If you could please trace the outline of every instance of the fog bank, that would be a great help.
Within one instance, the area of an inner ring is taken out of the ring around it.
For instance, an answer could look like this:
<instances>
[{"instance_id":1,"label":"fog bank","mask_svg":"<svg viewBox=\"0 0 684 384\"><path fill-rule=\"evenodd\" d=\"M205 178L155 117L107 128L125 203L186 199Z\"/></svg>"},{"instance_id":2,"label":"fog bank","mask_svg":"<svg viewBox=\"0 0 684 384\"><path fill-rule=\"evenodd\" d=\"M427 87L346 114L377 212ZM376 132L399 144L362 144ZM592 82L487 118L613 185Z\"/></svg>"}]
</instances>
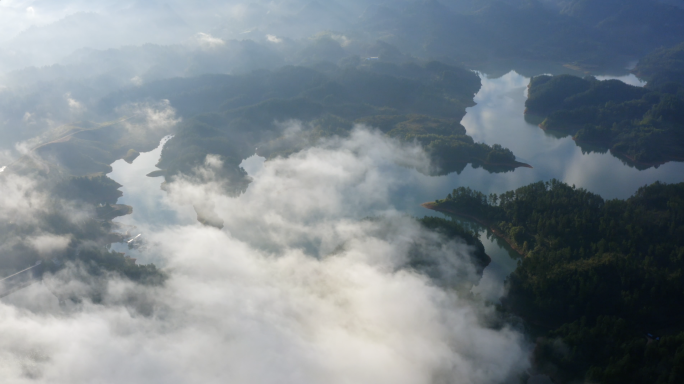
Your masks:
<instances>
[{"instance_id":1,"label":"fog bank","mask_svg":"<svg viewBox=\"0 0 684 384\"><path fill-rule=\"evenodd\" d=\"M210 160L192 176L176 180L168 186L171 200L184 205L200 197L210 203L226 224L222 230L198 224L145 228L146 252L170 273L164 287L145 287L111 277L103 282L102 302L58 303L52 292L83 292L92 289L65 276L80 273L76 264L2 301L0 305L0 358L3 362L0 375L15 383L121 383L193 383L198 382L291 383L493 383L513 379L527 368L527 345L518 331L498 325L494 312L457 289L460 283L478 281L464 244L425 230L413 219L397 213L385 195L402 182L391 173L383 173L390 163L398 161L413 167L427 167L425 154L414 146L404 146L365 129L357 129L349 139L332 139L295 155L267 162L244 195L233 199L221 194L211 168L220 166L220 159ZM410 267L410 260L418 253L440 264L445 281L436 281Z\"/></svg>"}]
</instances>

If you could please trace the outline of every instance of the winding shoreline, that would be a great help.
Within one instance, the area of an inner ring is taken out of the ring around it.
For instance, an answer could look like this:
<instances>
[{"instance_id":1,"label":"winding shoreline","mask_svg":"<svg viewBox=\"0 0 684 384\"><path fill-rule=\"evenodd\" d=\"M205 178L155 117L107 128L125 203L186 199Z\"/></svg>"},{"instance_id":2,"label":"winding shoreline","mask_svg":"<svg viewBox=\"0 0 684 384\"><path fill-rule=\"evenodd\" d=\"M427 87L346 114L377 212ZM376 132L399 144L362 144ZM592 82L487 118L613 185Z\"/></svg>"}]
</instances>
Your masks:
<instances>
[{"instance_id":1,"label":"winding shoreline","mask_svg":"<svg viewBox=\"0 0 684 384\"><path fill-rule=\"evenodd\" d=\"M524 252L508 238L497 228L484 220L475 216L454 210L442 208L439 208L435 202L426 202L421 204L420 205L424 208L439 212L452 214L458 216L472 220L476 222L484 227L488 229L498 237L506 242L513 250L517 252L520 256L525 257Z\"/></svg>"},{"instance_id":2,"label":"winding shoreline","mask_svg":"<svg viewBox=\"0 0 684 384\"><path fill-rule=\"evenodd\" d=\"M634 157L622 152L616 150L610 147L610 145L602 141L596 141L578 140L573 134L583 127L567 129L548 128L542 124L539 124L538 127L545 131L557 132L569 135L577 144L584 144L593 145L605 148L606 151L610 151L615 157L624 159L636 166L656 167L671 162L684 162L684 157L668 157L660 161L646 162L636 160Z\"/></svg>"}]
</instances>

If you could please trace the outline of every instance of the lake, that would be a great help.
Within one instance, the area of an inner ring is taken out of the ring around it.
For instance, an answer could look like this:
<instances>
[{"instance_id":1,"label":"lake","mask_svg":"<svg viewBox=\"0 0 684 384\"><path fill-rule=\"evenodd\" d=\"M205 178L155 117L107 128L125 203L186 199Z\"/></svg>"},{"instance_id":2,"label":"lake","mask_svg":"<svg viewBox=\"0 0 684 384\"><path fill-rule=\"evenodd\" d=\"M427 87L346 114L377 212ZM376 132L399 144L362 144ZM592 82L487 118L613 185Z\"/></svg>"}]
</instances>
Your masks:
<instances>
[{"instance_id":1,"label":"lake","mask_svg":"<svg viewBox=\"0 0 684 384\"><path fill-rule=\"evenodd\" d=\"M393 188L390 203L396 209L417 217L443 215L420 207L421 203L443 198L456 187L465 186L486 193L502 193L538 181L547 181L554 178L601 195L606 199L630 197L639 187L658 181L673 183L684 181L684 163L672 162L642 171L628 165L608 152L598 152L580 148L569 136L561 137L540 129L534 122L527 121L524 114L524 104L530 79L512 71L498 78L491 78L481 74L482 87L475 98L476 106L468 108L462 123L475 141L490 144L499 144L512 150L519 161L530 164L533 168L520 168L504 173L490 173L481 168L466 167L461 173L442 176L430 176L398 166L388 171L404 182ZM118 203L134 206L134 214L117 219L134 236L156 226L174 224L180 225L193 223L196 216L191 206L178 207L169 202L160 187L163 178L151 178L144 176L155 169L165 138L157 149L140 155L131 165L120 160L112 164L113 170L109 176L121 184L124 195ZM485 269L481 282L473 291L488 300L497 300L503 293L503 280L515 269L517 262L515 253L502 241L487 235L486 230L476 226L486 251L492 258L492 264ZM257 177L260 168L264 166L264 159L254 155L241 164L250 175ZM128 253L144 262L156 262L145 258L144 252L131 250L124 244L115 244L112 248ZM602 79L616 78L634 85L644 85L635 76L598 77Z\"/></svg>"}]
</instances>

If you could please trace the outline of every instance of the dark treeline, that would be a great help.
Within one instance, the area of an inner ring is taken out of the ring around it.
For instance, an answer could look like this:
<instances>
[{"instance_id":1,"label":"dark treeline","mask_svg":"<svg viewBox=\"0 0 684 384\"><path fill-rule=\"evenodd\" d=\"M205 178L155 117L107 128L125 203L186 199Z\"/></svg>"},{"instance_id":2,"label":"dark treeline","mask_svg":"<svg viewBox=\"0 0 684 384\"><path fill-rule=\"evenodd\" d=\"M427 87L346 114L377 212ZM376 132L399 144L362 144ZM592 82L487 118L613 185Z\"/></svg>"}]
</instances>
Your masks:
<instances>
[{"instance_id":1,"label":"dark treeline","mask_svg":"<svg viewBox=\"0 0 684 384\"><path fill-rule=\"evenodd\" d=\"M543 337L537 343L535 358L538 367L562 382L585 379L605 383L641 382L646 383L674 383L684 379L684 207L684 183L670 185L657 183L641 188L628 200L606 200L583 189L554 180L548 182L539 182L498 195L486 195L468 188L455 189L446 199L436 201L436 209L473 216L493 227L526 256L508 280L509 292L504 306L528 321L532 329Z\"/></svg>"}]
</instances>

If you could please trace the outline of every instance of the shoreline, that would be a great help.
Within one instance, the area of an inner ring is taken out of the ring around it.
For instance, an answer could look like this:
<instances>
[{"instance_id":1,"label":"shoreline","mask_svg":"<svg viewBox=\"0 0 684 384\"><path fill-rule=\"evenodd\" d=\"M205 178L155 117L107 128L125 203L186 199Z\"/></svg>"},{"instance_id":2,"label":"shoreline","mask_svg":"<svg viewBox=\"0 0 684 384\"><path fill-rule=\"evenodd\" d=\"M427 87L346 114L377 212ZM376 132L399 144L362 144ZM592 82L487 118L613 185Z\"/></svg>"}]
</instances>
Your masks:
<instances>
[{"instance_id":1,"label":"shoreline","mask_svg":"<svg viewBox=\"0 0 684 384\"><path fill-rule=\"evenodd\" d=\"M498 237L503 240L517 253L524 258L526 256L518 246L512 243L499 229L483 220L482 219L472 215L450 209L438 208L436 202L426 202L419 205L427 209L439 212L452 214L458 216L472 220L486 228L496 235Z\"/></svg>"},{"instance_id":2,"label":"shoreline","mask_svg":"<svg viewBox=\"0 0 684 384\"><path fill-rule=\"evenodd\" d=\"M520 167L529 168L533 168L531 169L535 168L529 164L516 161L511 162L513 163L497 163L483 162L482 165L493 166L506 167L515 169L516 168L522 168Z\"/></svg>"},{"instance_id":3,"label":"shoreline","mask_svg":"<svg viewBox=\"0 0 684 384\"><path fill-rule=\"evenodd\" d=\"M604 148L616 157L625 159L627 160L636 166L657 167L665 164L669 162L684 162L684 157L670 157L664 160L652 162L644 162L636 160L634 157L618 151L612 148L604 142L596 141L578 140L572 133L582 128L575 128L564 130L555 128L551 129L546 127L542 124L539 124L538 127L546 132L549 131L563 133L569 135L573 135L571 139L577 143L599 146Z\"/></svg>"}]
</instances>

